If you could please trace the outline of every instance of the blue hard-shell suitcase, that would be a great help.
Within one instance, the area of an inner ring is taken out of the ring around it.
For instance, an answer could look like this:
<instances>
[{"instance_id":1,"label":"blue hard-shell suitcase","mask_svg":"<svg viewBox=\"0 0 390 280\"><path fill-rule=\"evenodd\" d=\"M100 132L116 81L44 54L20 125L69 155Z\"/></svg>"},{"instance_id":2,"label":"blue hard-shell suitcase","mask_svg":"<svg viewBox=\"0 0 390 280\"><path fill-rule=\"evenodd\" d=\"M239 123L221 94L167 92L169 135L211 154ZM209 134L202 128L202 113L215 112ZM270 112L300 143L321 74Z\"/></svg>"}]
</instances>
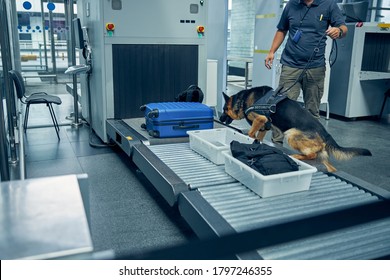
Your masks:
<instances>
[{"instance_id":1,"label":"blue hard-shell suitcase","mask_svg":"<svg viewBox=\"0 0 390 280\"><path fill-rule=\"evenodd\" d=\"M150 103L140 107L144 112L146 122L142 127L147 130L150 135L157 138L176 137L184 137L188 136L186 132L190 130L194 130L209 129L213 128L213 110L206 105L194 102L163 102L159 103Z\"/></svg>"}]
</instances>

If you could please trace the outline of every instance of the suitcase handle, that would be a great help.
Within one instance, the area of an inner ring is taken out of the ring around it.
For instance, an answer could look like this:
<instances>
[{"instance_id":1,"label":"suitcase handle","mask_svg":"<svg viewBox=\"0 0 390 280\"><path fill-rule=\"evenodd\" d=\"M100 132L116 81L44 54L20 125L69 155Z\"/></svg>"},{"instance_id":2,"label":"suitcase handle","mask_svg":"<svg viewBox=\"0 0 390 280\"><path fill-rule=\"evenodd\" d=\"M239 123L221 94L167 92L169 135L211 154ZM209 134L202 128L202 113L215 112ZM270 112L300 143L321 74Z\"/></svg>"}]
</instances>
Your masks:
<instances>
[{"instance_id":1,"label":"suitcase handle","mask_svg":"<svg viewBox=\"0 0 390 280\"><path fill-rule=\"evenodd\" d=\"M173 130L177 130L190 129L194 129L192 128L196 129L199 128L199 125L185 125L181 124L177 126L173 126Z\"/></svg>"}]
</instances>

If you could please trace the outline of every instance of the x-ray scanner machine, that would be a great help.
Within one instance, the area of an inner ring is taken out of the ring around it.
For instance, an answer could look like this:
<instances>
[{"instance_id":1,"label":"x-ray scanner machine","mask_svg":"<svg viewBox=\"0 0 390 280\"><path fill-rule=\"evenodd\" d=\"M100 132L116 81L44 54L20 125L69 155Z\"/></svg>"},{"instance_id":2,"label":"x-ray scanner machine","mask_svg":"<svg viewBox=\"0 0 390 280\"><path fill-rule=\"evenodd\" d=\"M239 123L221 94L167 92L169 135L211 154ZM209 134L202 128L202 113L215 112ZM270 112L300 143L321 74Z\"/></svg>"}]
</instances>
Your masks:
<instances>
[{"instance_id":1,"label":"x-ray scanner machine","mask_svg":"<svg viewBox=\"0 0 390 280\"><path fill-rule=\"evenodd\" d=\"M153 102L173 101L175 96L184 90L190 85L195 84L206 90L207 60L206 29L208 1L174 0L157 1L153 0L136 1L132 0L102 0L96 1L82 0L77 2L78 6L78 16L81 20L82 25L88 30L89 42L92 52L92 71L90 75L82 75L82 89L87 89L86 84L89 78L89 90L85 90L82 95L83 114L92 124L93 129L104 142L108 141L106 120L139 117L143 114L139 109L141 105ZM87 112L92 112L90 117ZM90 103L88 100L90 93Z\"/></svg>"},{"instance_id":2,"label":"x-ray scanner machine","mask_svg":"<svg viewBox=\"0 0 390 280\"><path fill-rule=\"evenodd\" d=\"M390 87L390 31L388 25L375 22L365 23L362 26L358 26L354 23L348 23L348 36L339 40L338 61L333 67L330 80L329 100L331 113L348 118L375 116L379 115L383 102L384 94ZM390 111L388 105L384 111L386 114Z\"/></svg>"}]
</instances>

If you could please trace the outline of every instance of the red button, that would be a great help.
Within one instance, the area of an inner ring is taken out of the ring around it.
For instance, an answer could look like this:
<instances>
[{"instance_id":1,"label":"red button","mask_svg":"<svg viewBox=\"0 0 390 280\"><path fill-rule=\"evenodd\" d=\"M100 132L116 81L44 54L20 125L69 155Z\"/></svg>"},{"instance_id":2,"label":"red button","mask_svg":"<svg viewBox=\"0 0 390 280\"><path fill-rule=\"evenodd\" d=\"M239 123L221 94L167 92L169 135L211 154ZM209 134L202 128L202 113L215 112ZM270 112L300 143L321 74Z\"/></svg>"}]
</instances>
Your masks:
<instances>
[{"instance_id":1,"label":"red button","mask_svg":"<svg viewBox=\"0 0 390 280\"><path fill-rule=\"evenodd\" d=\"M106 29L109 30L114 30L115 29L115 25L112 23L107 23L106 25Z\"/></svg>"}]
</instances>

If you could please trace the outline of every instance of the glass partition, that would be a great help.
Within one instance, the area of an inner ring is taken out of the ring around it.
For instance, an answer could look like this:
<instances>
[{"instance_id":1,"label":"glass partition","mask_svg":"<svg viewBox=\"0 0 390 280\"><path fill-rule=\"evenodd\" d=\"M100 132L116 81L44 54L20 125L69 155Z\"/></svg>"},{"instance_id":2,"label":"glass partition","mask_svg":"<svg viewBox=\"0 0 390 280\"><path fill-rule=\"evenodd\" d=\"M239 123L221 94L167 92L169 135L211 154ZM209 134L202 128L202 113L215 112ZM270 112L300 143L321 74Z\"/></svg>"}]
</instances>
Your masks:
<instances>
[{"instance_id":1,"label":"glass partition","mask_svg":"<svg viewBox=\"0 0 390 280\"><path fill-rule=\"evenodd\" d=\"M70 26L66 18L64 1L30 0L32 1L16 1L17 19L17 25L13 28L12 32L17 32L19 40L20 50L21 69L25 74L26 77L32 77L37 76L42 81L50 81L54 80L57 82L57 74L62 74L68 68L69 64L68 41L70 41Z\"/></svg>"}]
</instances>

